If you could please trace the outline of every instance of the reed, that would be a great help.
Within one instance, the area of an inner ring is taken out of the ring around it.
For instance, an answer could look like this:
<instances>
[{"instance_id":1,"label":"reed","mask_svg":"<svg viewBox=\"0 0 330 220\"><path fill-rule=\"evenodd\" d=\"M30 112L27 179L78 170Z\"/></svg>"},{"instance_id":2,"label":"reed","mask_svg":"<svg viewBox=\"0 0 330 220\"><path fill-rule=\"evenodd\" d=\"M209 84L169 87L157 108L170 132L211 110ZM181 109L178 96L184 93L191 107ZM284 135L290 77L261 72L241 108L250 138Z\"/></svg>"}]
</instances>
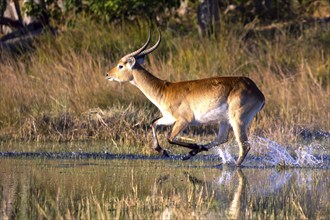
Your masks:
<instances>
[{"instance_id":1,"label":"reed","mask_svg":"<svg viewBox=\"0 0 330 220\"><path fill-rule=\"evenodd\" d=\"M163 186L158 187L156 180L151 187L150 192L145 195L145 192L140 192L140 188L136 184L132 176L131 183L127 187L127 195L117 196L112 194L112 192L95 190L91 187L89 190L80 192L80 194L74 193L64 197L59 187L56 192L42 192L39 188L34 191L31 196L33 200L32 204L35 212L31 213L34 217L41 218L72 219L164 219L179 218L196 219L202 219L209 215L211 210L215 208L215 195L214 191L209 191L202 186L196 186L189 182L188 178L184 181L188 184L183 192L177 189L173 189L168 193L163 192ZM215 215L214 210L212 210L211 214Z\"/></svg>"}]
</instances>

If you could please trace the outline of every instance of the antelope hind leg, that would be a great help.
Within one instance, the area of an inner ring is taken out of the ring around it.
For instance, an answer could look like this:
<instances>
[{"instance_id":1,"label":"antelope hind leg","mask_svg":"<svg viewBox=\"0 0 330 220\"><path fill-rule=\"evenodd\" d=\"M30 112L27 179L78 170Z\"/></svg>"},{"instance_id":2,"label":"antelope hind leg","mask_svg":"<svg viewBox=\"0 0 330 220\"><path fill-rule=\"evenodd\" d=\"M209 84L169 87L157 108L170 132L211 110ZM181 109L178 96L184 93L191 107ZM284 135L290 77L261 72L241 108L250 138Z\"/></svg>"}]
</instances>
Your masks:
<instances>
[{"instance_id":1,"label":"antelope hind leg","mask_svg":"<svg viewBox=\"0 0 330 220\"><path fill-rule=\"evenodd\" d=\"M206 149L207 150L220 145L227 142L228 141L229 129L230 127L227 121L221 121L219 124L219 128L217 137L216 137L215 141L208 143L210 144L202 145L202 149ZM195 149L191 151L186 155L182 157L182 160L187 160L204 150Z\"/></svg>"}]
</instances>

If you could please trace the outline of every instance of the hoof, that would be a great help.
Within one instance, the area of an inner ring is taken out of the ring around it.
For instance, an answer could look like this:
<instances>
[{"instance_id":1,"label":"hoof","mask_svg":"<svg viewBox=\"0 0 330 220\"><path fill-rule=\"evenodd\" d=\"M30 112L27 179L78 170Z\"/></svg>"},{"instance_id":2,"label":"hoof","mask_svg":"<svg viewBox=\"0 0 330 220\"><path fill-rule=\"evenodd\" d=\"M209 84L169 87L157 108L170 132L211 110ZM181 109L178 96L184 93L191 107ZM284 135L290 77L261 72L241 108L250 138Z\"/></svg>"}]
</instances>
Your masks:
<instances>
[{"instance_id":1,"label":"hoof","mask_svg":"<svg viewBox=\"0 0 330 220\"><path fill-rule=\"evenodd\" d=\"M207 146L200 146L200 148L198 152L204 151L208 151L209 149L208 150ZM197 154L197 153L196 152L196 154Z\"/></svg>"},{"instance_id":2,"label":"hoof","mask_svg":"<svg viewBox=\"0 0 330 220\"><path fill-rule=\"evenodd\" d=\"M234 163L234 167L235 166L238 168L246 167L241 163L243 162L239 163L235 162L237 163Z\"/></svg>"},{"instance_id":3,"label":"hoof","mask_svg":"<svg viewBox=\"0 0 330 220\"><path fill-rule=\"evenodd\" d=\"M199 150L194 150L190 151L187 155L181 157L182 160L187 160L194 156L201 151Z\"/></svg>"},{"instance_id":4,"label":"hoof","mask_svg":"<svg viewBox=\"0 0 330 220\"><path fill-rule=\"evenodd\" d=\"M191 155L189 154L182 156L180 159L184 161L185 160L187 160L191 158Z\"/></svg>"},{"instance_id":5,"label":"hoof","mask_svg":"<svg viewBox=\"0 0 330 220\"><path fill-rule=\"evenodd\" d=\"M245 158L240 156L237 160L236 162L236 166L239 167L240 167L244 159Z\"/></svg>"},{"instance_id":6,"label":"hoof","mask_svg":"<svg viewBox=\"0 0 330 220\"><path fill-rule=\"evenodd\" d=\"M220 164L215 165L215 167L219 167L219 168L224 166L224 164L222 163L218 163Z\"/></svg>"},{"instance_id":7,"label":"hoof","mask_svg":"<svg viewBox=\"0 0 330 220\"><path fill-rule=\"evenodd\" d=\"M170 152L167 150L163 149L161 152L163 156L168 157L170 157Z\"/></svg>"}]
</instances>

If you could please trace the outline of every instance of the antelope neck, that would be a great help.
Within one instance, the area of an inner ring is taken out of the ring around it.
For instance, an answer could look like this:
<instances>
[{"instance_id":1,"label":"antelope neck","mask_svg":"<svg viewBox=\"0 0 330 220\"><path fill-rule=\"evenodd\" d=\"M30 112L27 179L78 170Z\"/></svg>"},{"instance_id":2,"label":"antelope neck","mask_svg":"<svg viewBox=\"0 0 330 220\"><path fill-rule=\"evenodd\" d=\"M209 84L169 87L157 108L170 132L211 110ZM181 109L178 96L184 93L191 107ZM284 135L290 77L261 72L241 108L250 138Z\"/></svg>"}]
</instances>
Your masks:
<instances>
[{"instance_id":1,"label":"antelope neck","mask_svg":"<svg viewBox=\"0 0 330 220\"><path fill-rule=\"evenodd\" d=\"M160 106L161 99L164 86L164 81L156 77L141 67L133 70L133 77L134 79L130 82L134 85L154 104L158 107Z\"/></svg>"}]
</instances>

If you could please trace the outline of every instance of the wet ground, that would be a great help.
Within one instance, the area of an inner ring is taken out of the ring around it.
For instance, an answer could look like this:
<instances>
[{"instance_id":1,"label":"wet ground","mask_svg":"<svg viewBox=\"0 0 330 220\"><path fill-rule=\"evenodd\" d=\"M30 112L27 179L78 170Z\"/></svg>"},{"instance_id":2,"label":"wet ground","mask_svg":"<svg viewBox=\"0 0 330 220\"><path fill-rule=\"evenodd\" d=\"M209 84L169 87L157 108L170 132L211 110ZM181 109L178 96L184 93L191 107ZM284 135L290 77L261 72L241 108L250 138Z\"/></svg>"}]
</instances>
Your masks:
<instances>
[{"instance_id":1,"label":"wet ground","mask_svg":"<svg viewBox=\"0 0 330 220\"><path fill-rule=\"evenodd\" d=\"M72 144L58 144L16 143L8 145L4 144L0 145L0 158L53 159L101 159L112 160L116 159L137 160L153 160L176 161L181 161L188 151L182 151L183 148L173 148L174 151L170 153L170 157L167 157L155 154L151 155L142 154L138 147L133 148L125 147L112 147L109 150L109 143L101 142L80 142ZM307 168L330 169L330 138L319 142L314 141L307 144L301 144L293 148L292 146L283 146L269 139L253 136L250 141L252 147L243 164L243 167L252 168L269 168L273 167L292 168ZM207 152L203 152L189 159L188 161L201 162L215 167L224 165L233 167L237 158L238 147L236 143L230 143L223 146L222 148L218 147L213 148ZM176 152L181 149L182 154ZM130 149L134 149L132 152Z\"/></svg>"},{"instance_id":2,"label":"wet ground","mask_svg":"<svg viewBox=\"0 0 330 220\"><path fill-rule=\"evenodd\" d=\"M171 155L168 157L157 155L147 156L149 155L127 154L117 154L97 152L0 152L0 158L25 159L46 159L61 160L74 159L78 160L91 159L114 160L153 160L173 162L176 161L182 161L183 166L185 163L182 159L183 155ZM305 165L303 163L299 164L290 164L290 160L279 161L278 164L274 163L277 159L272 158L274 161L269 161L269 158L262 156L248 155L245 160L241 168L299 168L322 169L330 169L330 155L323 155L312 155L314 160L316 161L315 164L309 164L307 161ZM226 163L222 163L225 161L217 154L209 154L205 155L201 154L195 156L189 160L190 162L186 162L188 166L192 166L191 162L198 162L205 164L209 163L206 167L235 167L235 163L236 157L232 156L230 161Z\"/></svg>"}]
</instances>

